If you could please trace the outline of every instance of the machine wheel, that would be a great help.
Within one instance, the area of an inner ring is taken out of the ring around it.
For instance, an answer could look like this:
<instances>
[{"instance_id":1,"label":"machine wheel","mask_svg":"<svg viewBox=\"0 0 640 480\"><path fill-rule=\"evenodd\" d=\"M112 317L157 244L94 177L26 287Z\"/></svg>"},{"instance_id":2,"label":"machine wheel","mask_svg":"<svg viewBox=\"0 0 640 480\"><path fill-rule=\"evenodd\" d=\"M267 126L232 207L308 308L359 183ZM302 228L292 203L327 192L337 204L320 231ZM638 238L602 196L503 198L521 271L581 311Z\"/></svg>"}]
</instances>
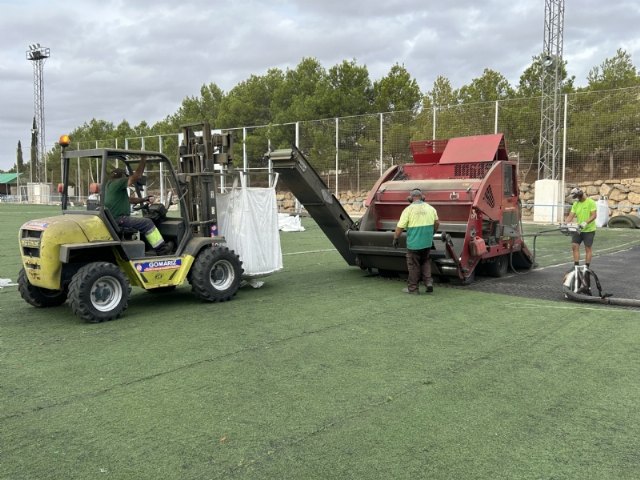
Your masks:
<instances>
[{"instance_id":1,"label":"machine wheel","mask_svg":"<svg viewBox=\"0 0 640 480\"><path fill-rule=\"evenodd\" d=\"M23 299L28 303L33 306L41 308L48 307L53 307L61 305L67 300L67 293L63 290L50 290L34 286L29 283L25 270L22 268L19 273L18 278L18 289Z\"/></svg>"},{"instance_id":2,"label":"machine wheel","mask_svg":"<svg viewBox=\"0 0 640 480\"><path fill-rule=\"evenodd\" d=\"M475 282L476 274L477 267L476 266L469 276L464 279L458 279L460 285L466 286L470 285Z\"/></svg>"},{"instance_id":3,"label":"machine wheel","mask_svg":"<svg viewBox=\"0 0 640 480\"><path fill-rule=\"evenodd\" d=\"M192 292L200 299L211 302L216 302L230 300L236 293L240 285L243 270L242 263L237 255L226 247L212 249L207 248L201 251L195 260L191 270L190 282L192 287Z\"/></svg>"},{"instance_id":4,"label":"machine wheel","mask_svg":"<svg viewBox=\"0 0 640 480\"><path fill-rule=\"evenodd\" d=\"M487 262L485 265L487 275L498 278L503 276L507 274L509 267L509 254L496 257L492 262Z\"/></svg>"},{"instance_id":5,"label":"machine wheel","mask_svg":"<svg viewBox=\"0 0 640 480\"><path fill-rule=\"evenodd\" d=\"M84 266L73 276L69 289L69 302L74 313L81 318L90 323L97 323L117 318L126 310L131 289L128 279L116 265L108 262L95 262Z\"/></svg>"}]
</instances>

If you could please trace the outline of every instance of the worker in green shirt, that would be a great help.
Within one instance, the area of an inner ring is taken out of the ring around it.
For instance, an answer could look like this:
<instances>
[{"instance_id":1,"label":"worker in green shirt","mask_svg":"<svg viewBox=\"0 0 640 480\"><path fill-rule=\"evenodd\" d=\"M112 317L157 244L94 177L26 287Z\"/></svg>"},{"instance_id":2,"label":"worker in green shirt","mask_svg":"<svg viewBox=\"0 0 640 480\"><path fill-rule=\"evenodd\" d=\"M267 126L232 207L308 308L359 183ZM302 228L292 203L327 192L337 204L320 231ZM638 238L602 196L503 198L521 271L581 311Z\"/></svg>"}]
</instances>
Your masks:
<instances>
[{"instance_id":1,"label":"worker in green shirt","mask_svg":"<svg viewBox=\"0 0 640 480\"><path fill-rule=\"evenodd\" d=\"M137 169L129 177L127 170L120 168L113 169L106 184L105 193L105 206L111 213L120 227L135 229L143 233L147 241L155 251L157 255L170 255L174 247L173 242L165 242L164 238L154 223L150 218L130 216L130 204L138 204L150 201L150 197L142 198L133 197L129 195L128 188L133 185L143 174L146 162L146 156L141 156Z\"/></svg>"},{"instance_id":2,"label":"worker in green shirt","mask_svg":"<svg viewBox=\"0 0 640 480\"><path fill-rule=\"evenodd\" d=\"M421 189L413 189L410 193L411 204L403 210L395 230L392 244L396 249L399 244L399 239L403 231L406 230L407 246L406 257L408 272L407 287L403 291L410 294L419 294L419 283L423 282L427 293L433 292L433 282L431 274L430 251L433 245L433 237L439 226L438 214L434 207L426 203Z\"/></svg>"},{"instance_id":3,"label":"worker in green shirt","mask_svg":"<svg viewBox=\"0 0 640 480\"><path fill-rule=\"evenodd\" d=\"M586 196L583 190L578 187L571 189L570 197L576 200L573 204L570 212L566 219L566 223L571 223L575 218L578 225L578 231L572 234L572 250L574 265L579 265L580 257L580 244L584 242L585 254L585 263L588 269L590 265L592 257L592 247L596 229L595 221L597 214L597 209L596 202L592 199Z\"/></svg>"}]
</instances>

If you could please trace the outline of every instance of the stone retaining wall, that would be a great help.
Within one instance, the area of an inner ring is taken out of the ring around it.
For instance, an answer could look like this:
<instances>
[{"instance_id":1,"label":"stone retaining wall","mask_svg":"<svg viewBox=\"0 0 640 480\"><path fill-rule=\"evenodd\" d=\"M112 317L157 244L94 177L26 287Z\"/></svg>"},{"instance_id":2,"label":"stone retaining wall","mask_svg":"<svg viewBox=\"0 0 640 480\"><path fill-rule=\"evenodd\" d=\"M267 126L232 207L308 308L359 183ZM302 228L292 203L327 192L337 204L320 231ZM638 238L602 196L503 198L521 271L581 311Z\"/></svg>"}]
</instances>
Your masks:
<instances>
[{"instance_id":1,"label":"stone retaining wall","mask_svg":"<svg viewBox=\"0 0 640 480\"><path fill-rule=\"evenodd\" d=\"M640 204L640 178L629 178L625 179L617 179L597 180L590 182L582 182L575 184L567 184L565 191L567 211L573 200L568 196L571 189L576 185L582 188L588 196L597 201L602 197L607 197L610 212L610 216L614 216L636 212ZM356 192L348 191L340 193L338 199L350 215L358 216L363 214L365 210L363 203L369 191ZM520 188L523 207L522 215L524 220L532 220L533 216L535 188L535 184L521 183ZM295 198L291 192L281 192L276 195L279 212L295 213Z\"/></svg>"},{"instance_id":2,"label":"stone retaining wall","mask_svg":"<svg viewBox=\"0 0 640 480\"><path fill-rule=\"evenodd\" d=\"M365 210L363 203L369 191L356 192L348 191L339 193L338 199L349 215L352 215L357 217L362 215ZM277 203L279 212L288 213L295 213L295 198L291 192L282 192L276 194Z\"/></svg>"},{"instance_id":3,"label":"stone retaining wall","mask_svg":"<svg viewBox=\"0 0 640 480\"><path fill-rule=\"evenodd\" d=\"M590 197L596 201L606 196L609 209L610 217L636 212L640 204L640 178L628 178L626 179L617 179L597 180L588 182L568 183L565 189L565 204L570 205L574 202L569 196L569 192L573 187L578 186ZM535 184L522 183L520 186L523 208L522 219L529 220L533 218ZM570 207L566 206L567 212Z\"/></svg>"}]
</instances>

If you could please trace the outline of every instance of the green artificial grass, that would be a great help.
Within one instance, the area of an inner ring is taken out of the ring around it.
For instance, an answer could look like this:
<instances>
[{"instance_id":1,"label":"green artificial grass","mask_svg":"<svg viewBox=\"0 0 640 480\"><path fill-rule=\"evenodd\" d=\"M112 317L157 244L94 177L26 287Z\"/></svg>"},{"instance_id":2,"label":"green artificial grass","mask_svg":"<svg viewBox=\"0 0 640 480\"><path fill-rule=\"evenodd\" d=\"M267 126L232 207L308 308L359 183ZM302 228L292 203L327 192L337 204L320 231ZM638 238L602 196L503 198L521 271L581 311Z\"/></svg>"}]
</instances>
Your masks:
<instances>
[{"instance_id":1,"label":"green artificial grass","mask_svg":"<svg viewBox=\"0 0 640 480\"><path fill-rule=\"evenodd\" d=\"M266 278L261 289L243 288L230 303L210 304L197 301L187 285L160 297L135 288L128 309L120 320L94 325L81 322L67 306L38 310L23 302L14 286L0 289L0 479L212 479L216 478L353 479L636 479L640 470L637 436L639 430L640 312L497 295L437 285L433 295L407 296L400 292L404 282L366 276L359 269L347 266L314 222L305 218L306 232L281 233L285 270ZM16 231L25 220L58 213L56 208L0 205L1 220L0 278L15 278L20 267ZM537 238L538 264L545 266L570 261L569 238L555 234ZM640 230L601 230L597 233L596 251L615 251L640 243ZM549 228L526 224L527 233Z\"/></svg>"}]
</instances>

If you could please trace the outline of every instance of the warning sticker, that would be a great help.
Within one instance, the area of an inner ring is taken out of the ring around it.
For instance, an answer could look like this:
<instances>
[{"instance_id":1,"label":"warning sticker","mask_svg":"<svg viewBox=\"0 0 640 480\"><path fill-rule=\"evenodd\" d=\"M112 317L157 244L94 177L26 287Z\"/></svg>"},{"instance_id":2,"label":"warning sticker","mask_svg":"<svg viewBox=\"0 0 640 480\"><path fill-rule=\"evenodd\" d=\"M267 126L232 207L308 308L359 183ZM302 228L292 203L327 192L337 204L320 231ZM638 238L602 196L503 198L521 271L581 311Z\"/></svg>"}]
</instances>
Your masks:
<instances>
[{"instance_id":1,"label":"warning sticker","mask_svg":"<svg viewBox=\"0 0 640 480\"><path fill-rule=\"evenodd\" d=\"M26 223L25 223L22 228L24 229L39 230L44 230L48 227L48 223L47 222L37 221L30 221Z\"/></svg>"},{"instance_id":2,"label":"warning sticker","mask_svg":"<svg viewBox=\"0 0 640 480\"><path fill-rule=\"evenodd\" d=\"M181 266L181 260L179 257L178 259L151 261L135 263L135 267L138 272L145 272L167 270L175 269Z\"/></svg>"}]
</instances>

